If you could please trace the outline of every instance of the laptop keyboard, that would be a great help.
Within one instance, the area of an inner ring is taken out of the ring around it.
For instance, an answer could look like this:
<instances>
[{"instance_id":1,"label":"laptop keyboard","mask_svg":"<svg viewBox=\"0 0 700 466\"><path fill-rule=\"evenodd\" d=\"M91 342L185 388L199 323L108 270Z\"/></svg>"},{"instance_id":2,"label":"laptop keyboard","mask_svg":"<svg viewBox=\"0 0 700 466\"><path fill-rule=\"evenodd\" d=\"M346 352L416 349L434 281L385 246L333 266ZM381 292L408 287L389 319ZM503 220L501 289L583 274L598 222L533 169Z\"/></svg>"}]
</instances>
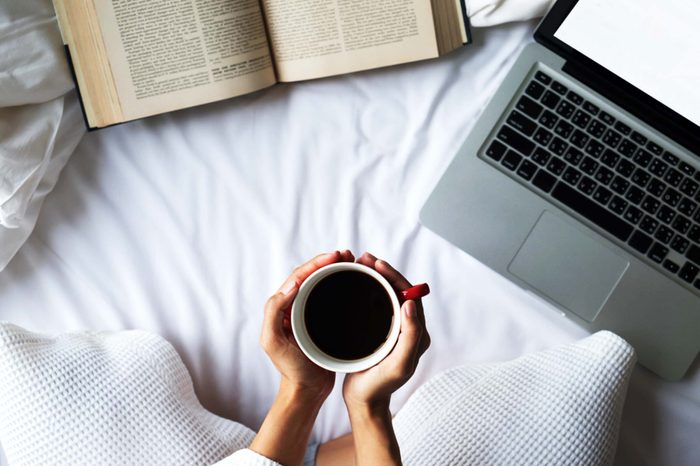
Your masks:
<instances>
[{"instance_id":1,"label":"laptop keyboard","mask_svg":"<svg viewBox=\"0 0 700 466\"><path fill-rule=\"evenodd\" d=\"M634 130L621 118L613 116L543 71L537 71L514 101L488 143L485 155L510 176L532 186L541 194L557 201L590 221L644 257L646 261L700 290L700 172L655 141Z\"/></svg>"}]
</instances>

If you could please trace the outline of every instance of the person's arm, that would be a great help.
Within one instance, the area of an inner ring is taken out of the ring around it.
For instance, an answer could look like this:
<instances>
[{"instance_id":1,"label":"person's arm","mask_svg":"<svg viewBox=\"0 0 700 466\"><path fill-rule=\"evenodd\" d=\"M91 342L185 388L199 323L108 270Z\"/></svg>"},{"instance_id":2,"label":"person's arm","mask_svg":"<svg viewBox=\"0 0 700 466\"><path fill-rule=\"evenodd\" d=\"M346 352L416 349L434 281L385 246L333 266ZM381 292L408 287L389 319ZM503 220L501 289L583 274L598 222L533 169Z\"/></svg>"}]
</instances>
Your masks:
<instances>
[{"instance_id":1,"label":"person's arm","mask_svg":"<svg viewBox=\"0 0 700 466\"><path fill-rule=\"evenodd\" d=\"M377 365L365 371L346 375L343 394L351 422L355 455L356 466L401 465L400 449L394 433L389 406L392 393L402 386L413 374L421 356L429 348L430 340L425 324L425 319L421 301L405 301L401 308L401 328L398 341L391 353ZM408 289L411 285L403 276L387 263L365 252L358 262L373 268L383 275L396 290Z\"/></svg>"},{"instance_id":2,"label":"person's arm","mask_svg":"<svg viewBox=\"0 0 700 466\"><path fill-rule=\"evenodd\" d=\"M280 290L267 301L261 337L261 345L281 374L281 380L278 394L259 431L249 449L265 457L287 466L301 465L313 425L321 406L334 386L335 374L316 365L307 358L298 346L291 331L289 316L292 303L302 282L317 269L335 262L355 260L350 251L337 252L321 255L295 269Z\"/></svg>"}]
</instances>

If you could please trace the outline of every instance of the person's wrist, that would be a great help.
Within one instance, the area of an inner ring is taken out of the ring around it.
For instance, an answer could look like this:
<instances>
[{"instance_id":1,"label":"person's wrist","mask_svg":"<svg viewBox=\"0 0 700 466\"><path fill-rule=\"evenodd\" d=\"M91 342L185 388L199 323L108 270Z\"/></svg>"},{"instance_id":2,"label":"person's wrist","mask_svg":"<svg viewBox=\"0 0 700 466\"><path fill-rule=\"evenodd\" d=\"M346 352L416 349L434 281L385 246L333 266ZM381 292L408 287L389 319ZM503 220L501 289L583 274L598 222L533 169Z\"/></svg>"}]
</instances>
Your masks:
<instances>
[{"instance_id":1,"label":"person's wrist","mask_svg":"<svg viewBox=\"0 0 700 466\"><path fill-rule=\"evenodd\" d=\"M332 385L329 389L325 387L317 386L309 386L282 378L279 391L279 395L291 401L312 407L317 405L320 407L329 395L332 389Z\"/></svg>"},{"instance_id":2,"label":"person's wrist","mask_svg":"<svg viewBox=\"0 0 700 466\"><path fill-rule=\"evenodd\" d=\"M377 418L389 416L390 418L390 398L386 397L369 400L360 400L349 398L345 398L345 402L348 412L351 417L356 417L364 419Z\"/></svg>"}]
</instances>

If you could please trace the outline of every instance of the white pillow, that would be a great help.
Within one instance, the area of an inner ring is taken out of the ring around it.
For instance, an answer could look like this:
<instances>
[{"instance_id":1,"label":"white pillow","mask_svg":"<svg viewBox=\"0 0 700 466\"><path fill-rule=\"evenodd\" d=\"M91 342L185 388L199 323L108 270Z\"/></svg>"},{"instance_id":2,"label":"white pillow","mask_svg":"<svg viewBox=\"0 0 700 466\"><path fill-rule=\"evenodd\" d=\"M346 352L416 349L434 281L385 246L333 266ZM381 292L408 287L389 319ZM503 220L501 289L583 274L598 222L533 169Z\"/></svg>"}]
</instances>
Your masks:
<instances>
[{"instance_id":1,"label":"white pillow","mask_svg":"<svg viewBox=\"0 0 700 466\"><path fill-rule=\"evenodd\" d=\"M63 167L85 132L79 104L67 66L51 0L0 1L0 272L5 267L33 230L44 198L53 188Z\"/></svg>"},{"instance_id":2,"label":"white pillow","mask_svg":"<svg viewBox=\"0 0 700 466\"><path fill-rule=\"evenodd\" d=\"M175 350L164 339L138 330L113 333L81 332L50 337L32 333L13 325L0 323L0 441L11 465L181 465L210 465L249 445L255 435L250 429L207 412L197 401L189 374ZM430 380L409 399L394 421L405 464L419 466L457 464L610 464L614 455L621 412L635 352L625 341L608 332L602 332L572 345L526 356L506 363L452 369ZM271 464L262 458L247 461L243 451L240 459L230 464Z\"/></svg>"}]
</instances>

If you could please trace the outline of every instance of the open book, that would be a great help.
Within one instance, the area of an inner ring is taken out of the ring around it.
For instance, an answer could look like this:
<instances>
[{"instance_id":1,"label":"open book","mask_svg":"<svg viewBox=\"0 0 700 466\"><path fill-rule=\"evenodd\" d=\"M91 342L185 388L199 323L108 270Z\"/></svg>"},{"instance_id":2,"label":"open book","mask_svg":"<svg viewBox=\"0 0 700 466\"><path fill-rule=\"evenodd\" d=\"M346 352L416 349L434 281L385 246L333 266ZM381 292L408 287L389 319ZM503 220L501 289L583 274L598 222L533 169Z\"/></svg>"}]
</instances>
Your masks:
<instances>
[{"instance_id":1,"label":"open book","mask_svg":"<svg viewBox=\"0 0 700 466\"><path fill-rule=\"evenodd\" d=\"M437 57L458 48L469 41L468 25L462 0L54 0L60 29L73 69L89 127L97 128L250 93L283 82L318 78Z\"/></svg>"}]
</instances>

